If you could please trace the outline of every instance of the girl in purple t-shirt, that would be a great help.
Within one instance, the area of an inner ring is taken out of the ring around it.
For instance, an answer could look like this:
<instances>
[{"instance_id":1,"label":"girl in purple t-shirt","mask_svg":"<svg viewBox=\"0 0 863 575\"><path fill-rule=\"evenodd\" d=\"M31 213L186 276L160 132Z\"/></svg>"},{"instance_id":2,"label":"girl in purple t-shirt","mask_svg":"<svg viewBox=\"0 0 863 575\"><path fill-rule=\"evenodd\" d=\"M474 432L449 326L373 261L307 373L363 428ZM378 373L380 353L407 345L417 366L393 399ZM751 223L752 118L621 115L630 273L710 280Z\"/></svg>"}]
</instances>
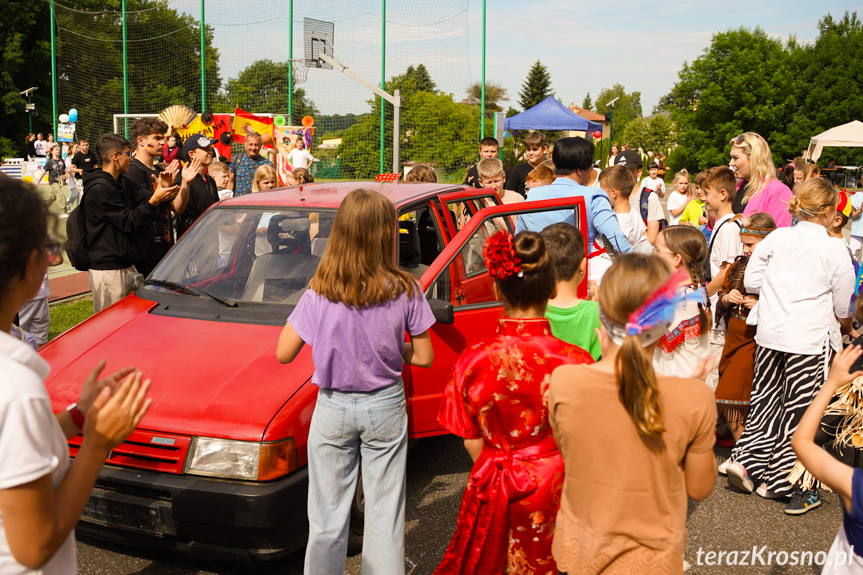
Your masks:
<instances>
[{"instance_id":1,"label":"girl in purple t-shirt","mask_svg":"<svg viewBox=\"0 0 863 575\"><path fill-rule=\"evenodd\" d=\"M396 214L393 204L381 193L357 189L346 196L339 209L319 267L279 337L276 354L281 363L291 363L306 342L311 346L315 372L311 381L320 388L309 431L308 448L309 487L308 508L310 531L305 560L305 573L344 573L351 507L361 457L364 494L367 508L363 550L363 571L400 575L404 573L404 530L407 423L405 390L400 376L405 363L426 368L432 364L433 350L428 330L436 321L416 279L394 265ZM411 343L405 343L405 330L411 335Z\"/></svg>"}]
</instances>

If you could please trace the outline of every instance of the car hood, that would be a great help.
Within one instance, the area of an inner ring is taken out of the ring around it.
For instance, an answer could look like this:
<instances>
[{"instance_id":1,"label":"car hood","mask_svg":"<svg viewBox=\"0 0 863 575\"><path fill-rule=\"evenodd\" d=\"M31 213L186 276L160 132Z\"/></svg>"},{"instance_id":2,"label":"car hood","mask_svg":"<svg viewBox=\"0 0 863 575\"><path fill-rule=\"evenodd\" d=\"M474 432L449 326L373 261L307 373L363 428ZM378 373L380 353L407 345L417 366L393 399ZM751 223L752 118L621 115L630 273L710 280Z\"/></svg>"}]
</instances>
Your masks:
<instances>
[{"instance_id":1,"label":"car hood","mask_svg":"<svg viewBox=\"0 0 863 575\"><path fill-rule=\"evenodd\" d=\"M107 362L103 377L125 366L137 367L151 383L149 396L154 402L139 427L143 429L182 434L259 441L270 422L279 410L311 377L313 370L310 349L305 347L291 365L281 366L274 357L280 327L169 317L148 313L156 305L152 302L131 296L93 317L56 339L40 351L53 369L45 382L56 412L78 399L82 384L92 369L103 359Z\"/></svg>"}]
</instances>

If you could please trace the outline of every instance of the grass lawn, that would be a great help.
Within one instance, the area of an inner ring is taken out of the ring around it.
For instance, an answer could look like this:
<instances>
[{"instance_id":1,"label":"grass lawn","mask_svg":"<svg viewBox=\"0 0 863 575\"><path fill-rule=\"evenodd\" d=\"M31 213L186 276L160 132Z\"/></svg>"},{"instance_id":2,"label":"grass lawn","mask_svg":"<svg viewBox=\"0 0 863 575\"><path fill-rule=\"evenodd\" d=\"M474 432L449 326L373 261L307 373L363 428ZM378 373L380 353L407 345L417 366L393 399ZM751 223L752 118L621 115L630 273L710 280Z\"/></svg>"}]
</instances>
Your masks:
<instances>
[{"instance_id":1,"label":"grass lawn","mask_svg":"<svg viewBox=\"0 0 863 575\"><path fill-rule=\"evenodd\" d=\"M50 325L48 337L49 341L93 315L93 304L91 299L87 298L73 302L50 307Z\"/></svg>"}]
</instances>

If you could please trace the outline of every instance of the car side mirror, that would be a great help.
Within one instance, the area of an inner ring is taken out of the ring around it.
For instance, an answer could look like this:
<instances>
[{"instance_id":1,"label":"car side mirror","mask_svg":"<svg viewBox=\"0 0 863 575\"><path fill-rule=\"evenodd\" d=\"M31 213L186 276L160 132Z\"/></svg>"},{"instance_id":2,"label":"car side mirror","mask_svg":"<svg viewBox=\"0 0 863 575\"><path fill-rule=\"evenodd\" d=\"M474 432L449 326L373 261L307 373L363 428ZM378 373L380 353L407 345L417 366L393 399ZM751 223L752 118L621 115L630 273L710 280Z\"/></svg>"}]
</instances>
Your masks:
<instances>
[{"instance_id":1,"label":"car side mirror","mask_svg":"<svg viewBox=\"0 0 863 575\"><path fill-rule=\"evenodd\" d=\"M126 275L126 283L129 293L135 292L143 284L144 276L139 273L131 273Z\"/></svg>"},{"instance_id":2,"label":"car side mirror","mask_svg":"<svg viewBox=\"0 0 863 575\"><path fill-rule=\"evenodd\" d=\"M454 324L454 310L452 302L435 299L429 299L428 302L436 321L443 324Z\"/></svg>"}]
</instances>

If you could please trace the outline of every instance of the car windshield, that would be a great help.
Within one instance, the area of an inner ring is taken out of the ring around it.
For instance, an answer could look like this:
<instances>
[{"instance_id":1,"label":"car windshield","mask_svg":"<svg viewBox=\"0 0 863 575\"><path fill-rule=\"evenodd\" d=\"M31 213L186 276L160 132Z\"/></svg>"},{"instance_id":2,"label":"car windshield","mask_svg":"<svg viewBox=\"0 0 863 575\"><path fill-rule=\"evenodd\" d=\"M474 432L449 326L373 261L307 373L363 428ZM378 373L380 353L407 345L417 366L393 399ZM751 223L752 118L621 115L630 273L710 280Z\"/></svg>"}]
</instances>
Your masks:
<instances>
[{"instance_id":1,"label":"car windshield","mask_svg":"<svg viewBox=\"0 0 863 575\"><path fill-rule=\"evenodd\" d=\"M328 240L336 212L281 208L225 208L213 208L184 236L144 283L143 289L209 298L223 305L234 307L241 303L291 305L297 304L316 270Z\"/></svg>"}]
</instances>

